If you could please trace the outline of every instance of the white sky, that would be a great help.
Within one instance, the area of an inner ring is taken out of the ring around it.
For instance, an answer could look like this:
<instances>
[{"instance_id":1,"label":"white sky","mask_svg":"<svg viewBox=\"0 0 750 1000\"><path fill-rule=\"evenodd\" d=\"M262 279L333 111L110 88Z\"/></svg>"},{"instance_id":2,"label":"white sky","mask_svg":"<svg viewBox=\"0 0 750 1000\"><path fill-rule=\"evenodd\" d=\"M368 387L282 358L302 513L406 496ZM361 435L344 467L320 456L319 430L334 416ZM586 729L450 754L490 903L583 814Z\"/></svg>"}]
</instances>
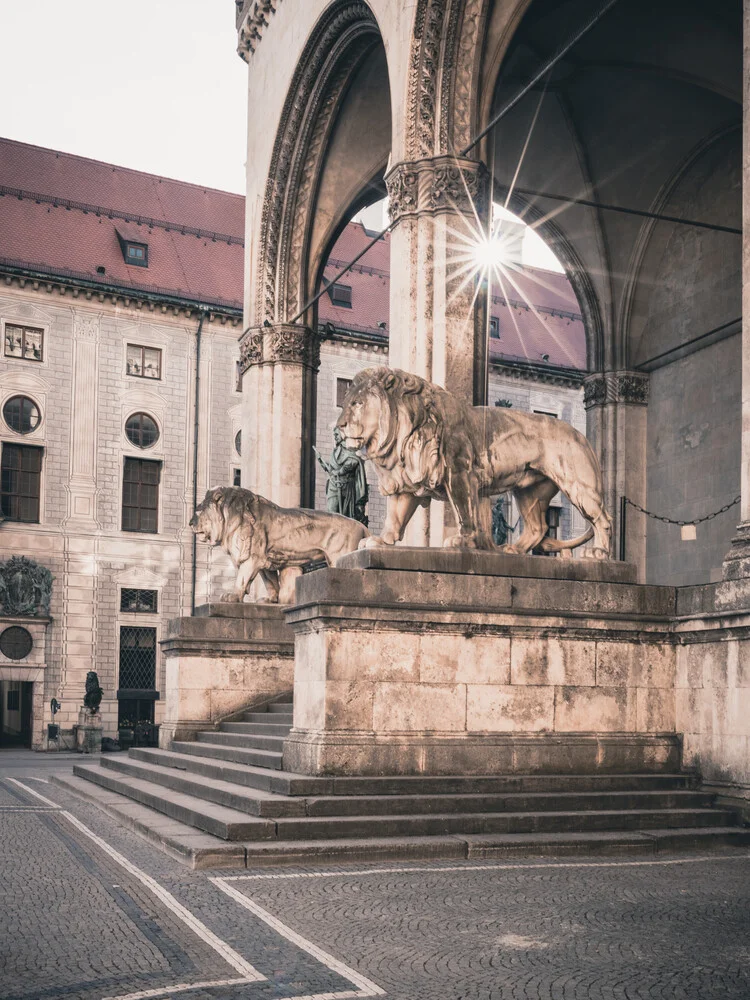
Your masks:
<instances>
[{"instance_id":1,"label":"white sky","mask_svg":"<svg viewBox=\"0 0 750 1000\"><path fill-rule=\"evenodd\" d=\"M247 66L236 54L235 4L230 0L83 0L0 0L0 135L156 174L245 194Z\"/></svg>"}]
</instances>

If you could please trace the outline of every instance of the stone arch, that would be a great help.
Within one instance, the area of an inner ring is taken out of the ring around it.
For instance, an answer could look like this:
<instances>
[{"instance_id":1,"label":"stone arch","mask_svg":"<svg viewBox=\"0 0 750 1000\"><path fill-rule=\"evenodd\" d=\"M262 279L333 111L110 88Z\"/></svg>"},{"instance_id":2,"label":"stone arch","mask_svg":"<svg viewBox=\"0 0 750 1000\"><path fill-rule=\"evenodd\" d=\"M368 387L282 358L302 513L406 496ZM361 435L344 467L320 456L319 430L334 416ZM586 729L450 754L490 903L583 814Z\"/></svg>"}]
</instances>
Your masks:
<instances>
[{"instance_id":1,"label":"stone arch","mask_svg":"<svg viewBox=\"0 0 750 1000\"><path fill-rule=\"evenodd\" d=\"M260 256L255 307L255 323L290 321L302 307L309 292L309 270L310 242L318 192L325 167L330 139L353 79L364 61L382 42L377 23L369 5L362 0L337 0L324 13L314 28L297 66L281 116L267 180L260 234Z\"/></svg>"}]
</instances>

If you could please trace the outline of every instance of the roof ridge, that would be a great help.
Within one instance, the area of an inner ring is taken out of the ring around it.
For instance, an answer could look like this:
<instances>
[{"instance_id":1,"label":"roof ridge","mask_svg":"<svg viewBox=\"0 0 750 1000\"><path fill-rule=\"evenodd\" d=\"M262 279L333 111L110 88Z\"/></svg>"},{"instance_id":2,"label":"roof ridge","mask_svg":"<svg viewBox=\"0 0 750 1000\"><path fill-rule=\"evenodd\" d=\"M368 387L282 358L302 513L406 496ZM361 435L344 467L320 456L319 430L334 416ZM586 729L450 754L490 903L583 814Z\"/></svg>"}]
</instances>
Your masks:
<instances>
[{"instance_id":1,"label":"roof ridge","mask_svg":"<svg viewBox=\"0 0 750 1000\"><path fill-rule=\"evenodd\" d=\"M82 211L84 214L93 213L99 216L103 215L110 219L119 219L123 221L146 225L150 228L159 228L171 232L178 232L182 235L193 235L244 247L244 237L210 231L180 223L129 213L123 210L81 202L57 196L27 191L23 189L8 187L0 184L0 196L9 196L16 197L20 200L32 200L38 203L47 203L57 207Z\"/></svg>"},{"instance_id":2,"label":"roof ridge","mask_svg":"<svg viewBox=\"0 0 750 1000\"><path fill-rule=\"evenodd\" d=\"M90 157L38 145L0 136L0 144L6 144L12 146L23 147L59 157L96 164L111 169L167 182L181 186L219 194L234 198L245 199L245 195L240 193L228 191L211 186L183 180L139 169L124 166Z\"/></svg>"}]
</instances>

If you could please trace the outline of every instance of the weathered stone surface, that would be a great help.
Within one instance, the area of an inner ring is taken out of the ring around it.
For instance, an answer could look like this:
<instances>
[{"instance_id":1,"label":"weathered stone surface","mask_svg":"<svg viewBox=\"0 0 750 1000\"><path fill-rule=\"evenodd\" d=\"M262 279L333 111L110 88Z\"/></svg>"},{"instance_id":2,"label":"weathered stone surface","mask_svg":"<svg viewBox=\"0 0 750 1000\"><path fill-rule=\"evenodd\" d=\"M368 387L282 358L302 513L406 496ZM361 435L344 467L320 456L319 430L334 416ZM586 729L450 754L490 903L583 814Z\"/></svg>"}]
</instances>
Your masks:
<instances>
[{"instance_id":1,"label":"weathered stone surface","mask_svg":"<svg viewBox=\"0 0 750 1000\"><path fill-rule=\"evenodd\" d=\"M554 729L560 732L589 732L593 731L616 732L634 732L637 728L636 705L636 692L634 687L586 687L564 686L556 690L554 714Z\"/></svg>"},{"instance_id":2,"label":"weathered stone surface","mask_svg":"<svg viewBox=\"0 0 750 1000\"><path fill-rule=\"evenodd\" d=\"M512 641L511 658L511 683L516 684L580 685L594 685L596 681L596 643L547 637L536 639L523 639L515 636Z\"/></svg>"},{"instance_id":3,"label":"weathered stone surface","mask_svg":"<svg viewBox=\"0 0 750 1000\"><path fill-rule=\"evenodd\" d=\"M467 690L466 728L470 731L485 730L491 732L532 732L551 731L554 727L554 688L550 686L534 686L510 685L506 686L470 685Z\"/></svg>"},{"instance_id":4,"label":"weathered stone surface","mask_svg":"<svg viewBox=\"0 0 750 1000\"><path fill-rule=\"evenodd\" d=\"M407 731L463 731L466 727L466 685L381 683L375 689L372 717L372 725L376 732Z\"/></svg>"}]
</instances>

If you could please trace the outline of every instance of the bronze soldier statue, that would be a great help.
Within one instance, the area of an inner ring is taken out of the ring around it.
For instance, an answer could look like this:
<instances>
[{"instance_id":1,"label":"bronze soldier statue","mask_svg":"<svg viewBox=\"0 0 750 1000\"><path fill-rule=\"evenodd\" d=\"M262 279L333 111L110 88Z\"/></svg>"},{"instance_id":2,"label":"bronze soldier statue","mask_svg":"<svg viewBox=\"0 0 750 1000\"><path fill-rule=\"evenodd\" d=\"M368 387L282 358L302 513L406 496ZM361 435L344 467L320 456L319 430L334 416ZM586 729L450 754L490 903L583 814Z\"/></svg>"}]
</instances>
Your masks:
<instances>
[{"instance_id":1,"label":"bronze soldier statue","mask_svg":"<svg viewBox=\"0 0 750 1000\"><path fill-rule=\"evenodd\" d=\"M365 509L368 501L368 488L363 459L352 450L343 445L343 434L337 426L333 431L334 447L328 462L324 460L316 448L314 450L318 461L328 476L326 487L327 509L329 513L338 513L356 520L367 526L368 522Z\"/></svg>"}]
</instances>

